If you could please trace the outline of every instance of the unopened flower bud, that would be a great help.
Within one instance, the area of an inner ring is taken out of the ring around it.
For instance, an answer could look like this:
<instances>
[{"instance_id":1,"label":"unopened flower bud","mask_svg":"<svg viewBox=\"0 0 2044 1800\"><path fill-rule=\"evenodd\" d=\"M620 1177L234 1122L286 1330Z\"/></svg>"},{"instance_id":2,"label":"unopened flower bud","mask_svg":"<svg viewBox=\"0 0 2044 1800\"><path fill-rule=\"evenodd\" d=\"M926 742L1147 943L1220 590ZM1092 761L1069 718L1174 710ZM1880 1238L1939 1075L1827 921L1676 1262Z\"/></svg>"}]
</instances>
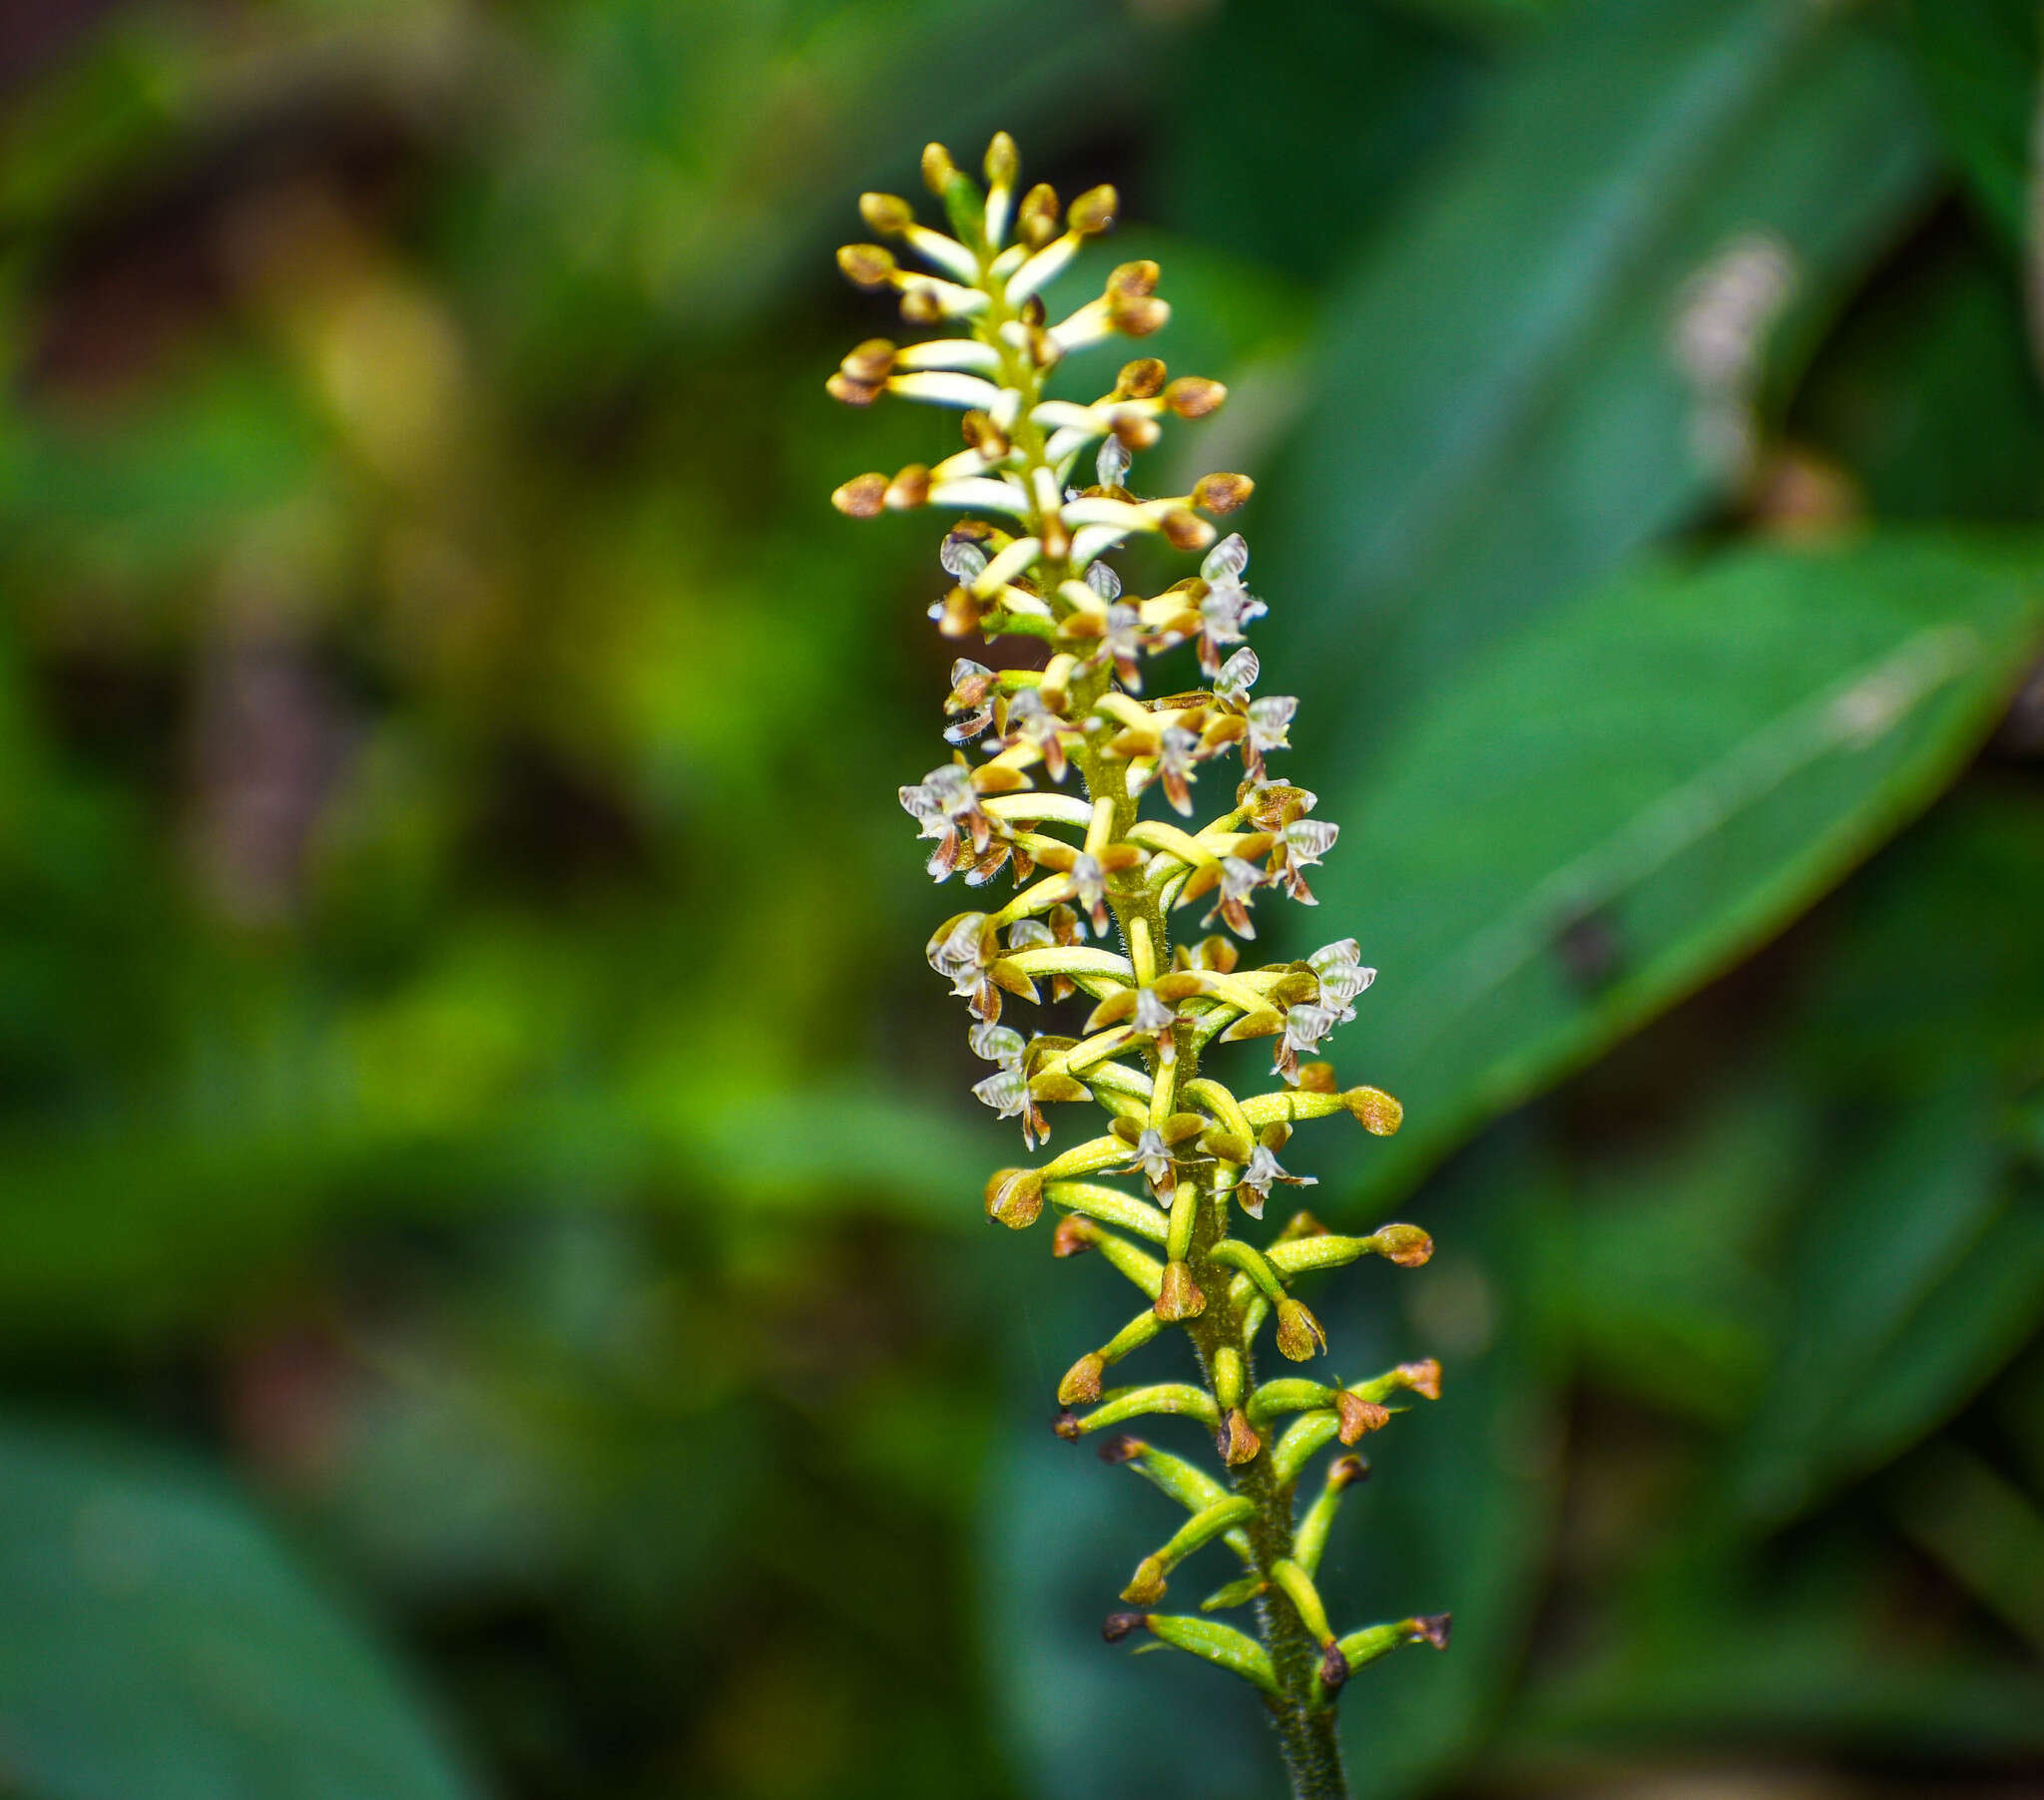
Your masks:
<instances>
[{"instance_id":1,"label":"unopened flower bud","mask_svg":"<svg viewBox=\"0 0 2044 1800\"><path fill-rule=\"evenodd\" d=\"M1069 1215L1060 1219L1054 1230L1052 1241L1052 1253L1054 1258L1062 1259L1083 1253L1093 1248L1097 1240L1097 1229L1088 1221L1076 1215Z\"/></svg>"},{"instance_id":2,"label":"unopened flower bud","mask_svg":"<svg viewBox=\"0 0 2044 1800\"><path fill-rule=\"evenodd\" d=\"M1395 1223L1380 1227L1372 1236L1381 1254L1399 1267L1422 1267L1433 1254L1433 1243L1429 1234L1422 1228L1407 1223Z\"/></svg>"},{"instance_id":3,"label":"unopened flower bud","mask_svg":"<svg viewBox=\"0 0 2044 1800\"><path fill-rule=\"evenodd\" d=\"M1118 265L1107 277L1106 291L1115 298L1131 299L1149 296L1153 292L1161 274L1160 266L1153 260L1142 259Z\"/></svg>"},{"instance_id":4,"label":"unopened flower bud","mask_svg":"<svg viewBox=\"0 0 2044 1800\"><path fill-rule=\"evenodd\" d=\"M1009 133L1002 131L996 133L990 142L984 161L983 172L989 185L998 188L1011 188L1017 180L1020 172L1019 152L1015 141Z\"/></svg>"},{"instance_id":5,"label":"unopened flower bud","mask_svg":"<svg viewBox=\"0 0 2044 1800\"><path fill-rule=\"evenodd\" d=\"M1016 214L1016 234L1022 243L1032 250L1041 248L1058 235L1060 204L1056 191L1049 184L1039 183L1031 188L1021 202Z\"/></svg>"},{"instance_id":6,"label":"unopened flower bud","mask_svg":"<svg viewBox=\"0 0 2044 1800\"><path fill-rule=\"evenodd\" d=\"M1119 373L1114 391L1115 396L1121 398L1151 398L1161 392L1167 377L1166 363L1154 357L1142 357L1127 362Z\"/></svg>"},{"instance_id":7,"label":"unopened flower bud","mask_svg":"<svg viewBox=\"0 0 2044 1800\"><path fill-rule=\"evenodd\" d=\"M1027 1228L1041 1213L1043 1178L1035 1169L1004 1168L996 1171L988 1180L985 1193L985 1205L988 1218L1016 1229Z\"/></svg>"},{"instance_id":8,"label":"unopened flower bud","mask_svg":"<svg viewBox=\"0 0 2044 1800\"><path fill-rule=\"evenodd\" d=\"M888 485L883 498L887 508L894 511L912 510L927 504L931 481L931 474L927 464L910 464L901 469Z\"/></svg>"},{"instance_id":9,"label":"unopened flower bud","mask_svg":"<svg viewBox=\"0 0 2044 1800\"><path fill-rule=\"evenodd\" d=\"M1441 1367L1436 1359L1428 1358L1420 1361L1398 1365L1397 1372L1410 1390L1429 1400L1438 1400L1441 1392Z\"/></svg>"},{"instance_id":10,"label":"unopened flower bud","mask_svg":"<svg viewBox=\"0 0 2044 1800\"><path fill-rule=\"evenodd\" d=\"M1167 1590L1166 1573L1162 1560L1153 1555L1144 1559L1119 1596L1124 1600L1143 1605L1151 1604L1163 1598Z\"/></svg>"},{"instance_id":11,"label":"unopened flower bud","mask_svg":"<svg viewBox=\"0 0 2044 1800\"><path fill-rule=\"evenodd\" d=\"M946 148L939 143L931 142L924 149L921 159L921 172L925 185L933 196L942 197L949 182L958 172Z\"/></svg>"},{"instance_id":12,"label":"unopened flower bud","mask_svg":"<svg viewBox=\"0 0 2044 1800\"><path fill-rule=\"evenodd\" d=\"M1080 1358L1064 1376L1057 1391L1057 1397L1061 1405L1068 1407L1091 1404L1099 1400L1102 1392L1102 1377L1106 1368L1106 1360L1099 1352L1092 1352ZM1129 1598L1141 1597L1134 1595L1124 1595Z\"/></svg>"},{"instance_id":13,"label":"unopened flower bud","mask_svg":"<svg viewBox=\"0 0 2044 1800\"><path fill-rule=\"evenodd\" d=\"M1395 1133L1402 1122L1402 1106L1390 1096L1374 1088L1360 1087L1345 1092L1342 1098L1347 1109L1373 1135L1386 1136Z\"/></svg>"},{"instance_id":14,"label":"unopened flower bud","mask_svg":"<svg viewBox=\"0 0 2044 1800\"><path fill-rule=\"evenodd\" d=\"M860 519L876 517L884 510L888 481L884 475L873 472L855 477L839 486L831 495L831 504L835 509L851 518Z\"/></svg>"},{"instance_id":15,"label":"unopened flower bud","mask_svg":"<svg viewBox=\"0 0 2044 1800\"><path fill-rule=\"evenodd\" d=\"M914 224L914 212L908 202L896 196L870 192L861 195L858 205L861 217L870 227L884 235L900 234Z\"/></svg>"},{"instance_id":16,"label":"unopened flower bud","mask_svg":"<svg viewBox=\"0 0 2044 1800\"><path fill-rule=\"evenodd\" d=\"M1157 1317L1168 1322L1178 1322L1199 1316L1205 1310L1206 1298L1195 1282L1189 1264L1182 1260L1174 1260L1165 1265L1159 1296L1153 1306Z\"/></svg>"},{"instance_id":17,"label":"unopened flower bud","mask_svg":"<svg viewBox=\"0 0 2044 1800\"><path fill-rule=\"evenodd\" d=\"M1303 1362L1326 1350L1325 1334L1315 1316L1300 1302L1288 1296L1278 1300L1276 1341L1281 1354L1293 1362Z\"/></svg>"},{"instance_id":18,"label":"unopened flower bud","mask_svg":"<svg viewBox=\"0 0 2044 1800\"><path fill-rule=\"evenodd\" d=\"M1118 1434L1102 1442L1097 1453L1102 1462L1111 1466L1128 1463L1144 1453L1148 1446L1141 1440L1129 1434Z\"/></svg>"},{"instance_id":19,"label":"unopened flower bud","mask_svg":"<svg viewBox=\"0 0 2044 1800\"><path fill-rule=\"evenodd\" d=\"M857 381L840 370L832 373L825 381L826 392L842 403L855 406L868 406L877 398L882 390L879 386Z\"/></svg>"},{"instance_id":20,"label":"unopened flower bud","mask_svg":"<svg viewBox=\"0 0 2044 1800\"><path fill-rule=\"evenodd\" d=\"M1203 417L1219 408L1226 400L1228 390L1222 382L1203 377L1192 376L1175 379L1164 389L1162 397L1169 408L1181 418L1192 419Z\"/></svg>"},{"instance_id":21,"label":"unopened flower bud","mask_svg":"<svg viewBox=\"0 0 2044 1800\"><path fill-rule=\"evenodd\" d=\"M1143 1612L1118 1612L1108 1615L1102 1626L1102 1637L1109 1643L1119 1642L1131 1633L1147 1624L1147 1617Z\"/></svg>"},{"instance_id":22,"label":"unopened flower bud","mask_svg":"<svg viewBox=\"0 0 2044 1800\"><path fill-rule=\"evenodd\" d=\"M1075 1413L1068 1409L1060 1412L1052 1421L1053 1433L1068 1442L1077 1442L1083 1435L1079 1419Z\"/></svg>"},{"instance_id":23,"label":"unopened flower bud","mask_svg":"<svg viewBox=\"0 0 2044 1800\"><path fill-rule=\"evenodd\" d=\"M1230 1409L1224 1417L1217 1435L1217 1447L1225 1463L1231 1467L1240 1466L1254 1460L1261 1451L1262 1443L1243 1410L1237 1407Z\"/></svg>"},{"instance_id":24,"label":"unopened flower bud","mask_svg":"<svg viewBox=\"0 0 2044 1800\"><path fill-rule=\"evenodd\" d=\"M1326 1694L1334 1694L1344 1685L1350 1674L1349 1664L1337 1641L1325 1645L1318 1671L1321 1685Z\"/></svg>"},{"instance_id":25,"label":"unopened flower bud","mask_svg":"<svg viewBox=\"0 0 2044 1800\"><path fill-rule=\"evenodd\" d=\"M870 244L853 244L839 247L837 257L839 268L855 285L869 289L889 285L897 272L898 265L892 254L882 246Z\"/></svg>"},{"instance_id":26,"label":"unopened flower bud","mask_svg":"<svg viewBox=\"0 0 2044 1800\"><path fill-rule=\"evenodd\" d=\"M1119 209L1118 193L1113 186L1102 184L1082 195L1072 203L1068 217L1069 227L1083 235L1098 235L1112 228Z\"/></svg>"},{"instance_id":27,"label":"unopened flower bud","mask_svg":"<svg viewBox=\"0 0 2044 1800\"><path fill-rule=\"evenodd\" d=\"M1216 472L1202 477L1195 485L1192 496L1195 507L1212 514L1225 515L1240 509L1253 495L1255 484L1249 477L1240 474Z\"/></svg>"},{"instance_id":28,"label":"unopened flower bud","mask_svg":"<svg viewBox=\"0 0 2044 1800\"><path fill-rule=\"evenodd\" d=\"M889 339L873 338L862 342L843 357L839 365L842 373L852 381L875 386L885 381L893 368L897 348Z\"/></svg>"},{"instance_id":29,"label":"unopened flower bud","mask_svg":"<svg viewBox=\"0 0 2044 1800\"><path fill-rule=\"evenodd\" d=\"M1292 1215L1276 1237L1273 1242L1287 1242L1302 1238L1329 1235L1328 1227L1308 1210L1301 1209Z\"/></svg>"},{"instance_id":30,"label":"unopened flower bud","mask_svg":"<svg viewBox=\"0 0 2044 1800\"><path fill-rule=\"evenodd\" d=\"M1334 1404L1337 1420L1337 1434L1344 1445L1351 1445L1387 1424L1392 1416L1388 1409L1378 1403L1366 1401L1345 1390L1336 1390Z\"/></svg>"}]
</instances>

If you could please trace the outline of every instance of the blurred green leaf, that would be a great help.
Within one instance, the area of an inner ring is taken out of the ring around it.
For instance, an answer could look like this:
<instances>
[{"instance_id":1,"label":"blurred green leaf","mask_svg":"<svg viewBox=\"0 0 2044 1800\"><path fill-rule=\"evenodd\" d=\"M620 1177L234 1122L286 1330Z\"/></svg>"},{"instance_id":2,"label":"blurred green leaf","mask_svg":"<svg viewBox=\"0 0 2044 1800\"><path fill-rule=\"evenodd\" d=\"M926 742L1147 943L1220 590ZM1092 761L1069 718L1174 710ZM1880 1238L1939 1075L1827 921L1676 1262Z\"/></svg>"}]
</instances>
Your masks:
<instances>
[{"instance_id":1,"label":"blurred green leaf","mask_svg":"<svg viewBox=\"0 0 2044 1800\"><path fill-rule=\"evenodd\" d=\"M140 1450L15 1425L0 1428L0 1727L10 1792L19 1784L43 1800L455 1800L472 1792L441 1734L385 1654L308 1582L260 1523L209 1478Z\"/></svg>"},{"instance_id":2,"label":"blurred green leaf","mask_svg":"<svg viewBox=\"0 0 2044 1800\"><path fill-rule=\"evenodd\" d=\"M1932 155L1903 59L1844 10L1793 0L1601 0L1579 8L1504 75L1470 138L1326 303L1324 336L1309 361L1314 400L1293 459L1271 479L1258 560L1266 590L1309 628L1319 691L1343 697L1342 744L1379 739L1445 672L1513 620L1604 574L1650 537L1688 519L1739 481L1767 344L1784 309L1822 318L1925 195Z\"/></svg>"},{"instance_id":3,"label":"blurred green leaf","mask_svg":"<svg viewBox=\"0 0 2044 1800\"><path fill-rule=\"evenodd\" d=\"M1321 891L1325 915L1355 929L1384 975L1361 1011L1347 1066L1397 1092L1407 1111L1404 1131L1368 1159L1371 1194L1404 1184L1477 1121L1534 1093L1765 940L1892 832L1944 784L1993 723L2035 641L2044 591L2032 551L2022 544L1889 532L1827 552L1744 551L1694 569L1653 568L1577 603L1476 666L1373 771L1325 806L1350 831Z\"/></svg>"},{"instance_id":4,"label":"blurred green leaf","mask_svg":"<svg viewBox=\"0 0 2044 1800\"><path fill-rule=\"evenodd\" d=\"M1799 1236L1785 1286L1783 1348L1748 1428L1734 1444L1723 1475L1732 1504L1747 1520L1771 1527L1826 1496L1840 1480L1882 1464L1944 1419L2014 1352L2033 1327L2044 1299L2044 1210L2034 1194L2011 1193L1988 1110L1964 1092L1934 1096L1890 1125L1865 1129L1855 1154L1833 1157L1820 1199Z\"/></svg>"},{"instance_id":5,"label":"blurred green leaf","mask_svg":"<svg viewBox=\"0 0 2044 1800\"><path fill-rule=\"evenodd\" d=\"M1910 0L1909 19L1923 83L1952 157L1984 214L2011 248L2020 250L2029 238L2032 136L2040 71L2044 71L2044 22L2032 0Z\"/></svg>"}]
</instances>

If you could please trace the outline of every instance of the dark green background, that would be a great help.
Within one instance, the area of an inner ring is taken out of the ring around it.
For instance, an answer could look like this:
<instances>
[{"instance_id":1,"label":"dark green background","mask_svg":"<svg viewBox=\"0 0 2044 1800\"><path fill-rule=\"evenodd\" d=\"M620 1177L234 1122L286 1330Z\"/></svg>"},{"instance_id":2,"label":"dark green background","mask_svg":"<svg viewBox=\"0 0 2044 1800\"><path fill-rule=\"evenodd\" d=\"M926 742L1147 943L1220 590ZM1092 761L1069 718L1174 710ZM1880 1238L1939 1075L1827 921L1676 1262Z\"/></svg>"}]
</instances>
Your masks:
<instances>
[{"instance_id":1,"label":"dark green background","mask_svg":"<svg viewBox=\"0 0 2044 1800\"><path fill-rule=\"evenodd\" d=\"M1248 1693L1203 1664L1103 1647L1095 1626L1169 1509L1044 1431L1055 1374L1124 1307L1108 1273L981 1223L979 1181L1014 1145L964 1094L978 1067L920 949L942 914L893 791L938 759L933 521L845 522L823 498L849 474L931 456L950 423L920 408L833 408L822 377L887 315L832 268L863 187L913 191L919 146L1015 131L1033 175L1123 189L1121 255L1156 254L1177 313L1158 351L1234 394L1137 470L1156 492L1205 467L1246 468L1266 689L1302 696L1289 769L1345 829L1313 914L1278 926L1286 953L1353 931L1382 975L1335 1055L1407 1104L1402 1137L1300 1136L1330 1221L1419 1220L1442 1246L1422 1273L1368 1267L1313 1293L1343 1372L1435 1352L1447 1392L1382 1436L1323 1574L1344 1620L1453 1608L1451 1653L1406 1652L1352 1684L1343 1713L1359 1793L1784 1799L2035 1793L2044 1778L2044 443L2032 317L2037 13L2022 0L1306 0L1306 4L331 0L136 6L61 0L0 18L0 1792L33 1800L1273 1795L1278 1775Z\"/></svg>"}]
</instances>

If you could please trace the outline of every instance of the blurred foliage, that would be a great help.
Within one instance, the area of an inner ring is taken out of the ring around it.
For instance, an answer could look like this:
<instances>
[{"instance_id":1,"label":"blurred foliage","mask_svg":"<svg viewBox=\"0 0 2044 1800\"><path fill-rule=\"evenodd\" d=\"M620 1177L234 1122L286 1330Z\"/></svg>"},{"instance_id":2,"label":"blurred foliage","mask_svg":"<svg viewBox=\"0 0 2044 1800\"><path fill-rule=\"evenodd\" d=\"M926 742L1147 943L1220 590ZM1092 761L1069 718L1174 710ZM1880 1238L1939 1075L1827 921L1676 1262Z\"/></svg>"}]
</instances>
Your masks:
<instances>
[{"instance_id":1,"label":"blurred foliage","mask_svg":"<svg viewBox=\"0 0 2044 1800\"><path fill-rule=\"evenodd\" d=\"M1006 125L1051 180L1117 180L1180 312L1161 351L1235 390L1199 454L1268 479L1246 523L1273 616L1259 642L1347 831L1321 899L1383 970L1346 1055L1408 1104L1407 1134L1321 1166L1329 1218L1417 1217L1443 1245L1429 1269L1325 1309L1341 1363L1438 1352L1448 1396L1404 1425L1323 1571L1343 1611L1415 1598L1457 1612L1455 1651L1372 1669L1349 1752L1367 1794L1663 1791L1691 1776L1727 1795L2034 1792L2044 1762L2044 418L2032 356L2039 20L2028 0L1304 0L1295 5L979 0L68 5L0 40L0 1790L30 1799L1242 1794L1271 1786L1254 1712L1216 1677L1102 1649L1092 1608L1154 1524L1113 1477L1037 1429L1069 1321L1101 1314L1096 1274L972 1229L1002 1138L963 1099L963 1049L919 954L936 915L892 791L928 765L947 650L919 619L938 583L925 526L846 527L822 498L848 472L912 455L917 422L833 412L820 378L878 320L829 265L860 188L907 189L925 136L966 148Z\"/></svg>"}]
</instances>

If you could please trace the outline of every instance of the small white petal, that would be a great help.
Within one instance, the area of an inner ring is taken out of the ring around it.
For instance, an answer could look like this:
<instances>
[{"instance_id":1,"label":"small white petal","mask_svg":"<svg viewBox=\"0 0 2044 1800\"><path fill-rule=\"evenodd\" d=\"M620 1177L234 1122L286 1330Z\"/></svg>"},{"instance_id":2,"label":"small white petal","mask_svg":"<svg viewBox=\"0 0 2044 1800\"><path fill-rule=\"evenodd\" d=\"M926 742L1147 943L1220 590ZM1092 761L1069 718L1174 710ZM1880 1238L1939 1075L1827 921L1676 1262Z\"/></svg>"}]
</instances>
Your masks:
<instances>
[{"instance_id":1,"label":"small white petal","mask_svg":"<svg viewBox=\"0 0 2044 1800\"><path fill-rule=\"evenodd\" d=\"M1211 584L1237 580L1247 568L1249 556L1246 540L1238 533L1232 533L1213 547L1204 559L1201 569L1201 577Z\"/></svg>"},{"instance_id":2,"label":"small white petal","mask_svg":"<svg viewBox=\"0 0 2044 1800\"><path fill-rule=\"evenodd\" d=\"M1019 306L1039 291L1068 267L1076 255L1081 241L1077 233L1068 231L1027 258L1009 279L1004 290L1004 299L1009 306Z\"/></svg>"},{"instance_id":3,"label":"small white petal","mask_svg":"<svg viewBox=\"0 0 2044 1800\"><path fill-rule=\"evenodd\" d=\"M995 347L968 337L945 337L907 345L896 351L893 367L903 371L948 370L995 372L1001 367L999 353Z\"/></svg>"},{"instance_id":4,"label":"small white petal","mask_svg":"<svg viewBox=\"0 0 2044 1800\"><path fill-rule=\"evenodd\" d=\"M1031 501L1020 483L1001 478L979 477L933 483L928 497L931 505L1001 511L1019 518L1027 518Z\"/></svg>"},{"instance_id":5,"label":"small white petal","mask_svg":"<svg viewBox=\"0 0 2044 1800\"><path fill-rule=\"evenodd\" d=\"M968 286L976 283L980 273L978 259L963 243L926 226L911 225L904 233L906 241L927 261Z\"/></svg>"},{"instance_id":6,"label":"small white petal","mask_svg":"<svg viewBox=\"0 0 2044 1800\"><path fill-rule=\"evenodd\" d=\"M999 400L1002 390L983 378L960 372L944 370L930 370L890 376L886 384L888 391L902 398L933 404L967 408L991 409Z\"/></svg>"},{"instance_id":7,"label":"small white petal","mask_svg":"<svg viewBox=\"0 0 2044 1800\"><path fill-rule=\"evenodd\" d=\"M1035 537L1022 537L1012 542L995 556L970 584L972 593L980 599L992 599L1031 565L1043 547Z\"/></svg>"}]
</instances>

